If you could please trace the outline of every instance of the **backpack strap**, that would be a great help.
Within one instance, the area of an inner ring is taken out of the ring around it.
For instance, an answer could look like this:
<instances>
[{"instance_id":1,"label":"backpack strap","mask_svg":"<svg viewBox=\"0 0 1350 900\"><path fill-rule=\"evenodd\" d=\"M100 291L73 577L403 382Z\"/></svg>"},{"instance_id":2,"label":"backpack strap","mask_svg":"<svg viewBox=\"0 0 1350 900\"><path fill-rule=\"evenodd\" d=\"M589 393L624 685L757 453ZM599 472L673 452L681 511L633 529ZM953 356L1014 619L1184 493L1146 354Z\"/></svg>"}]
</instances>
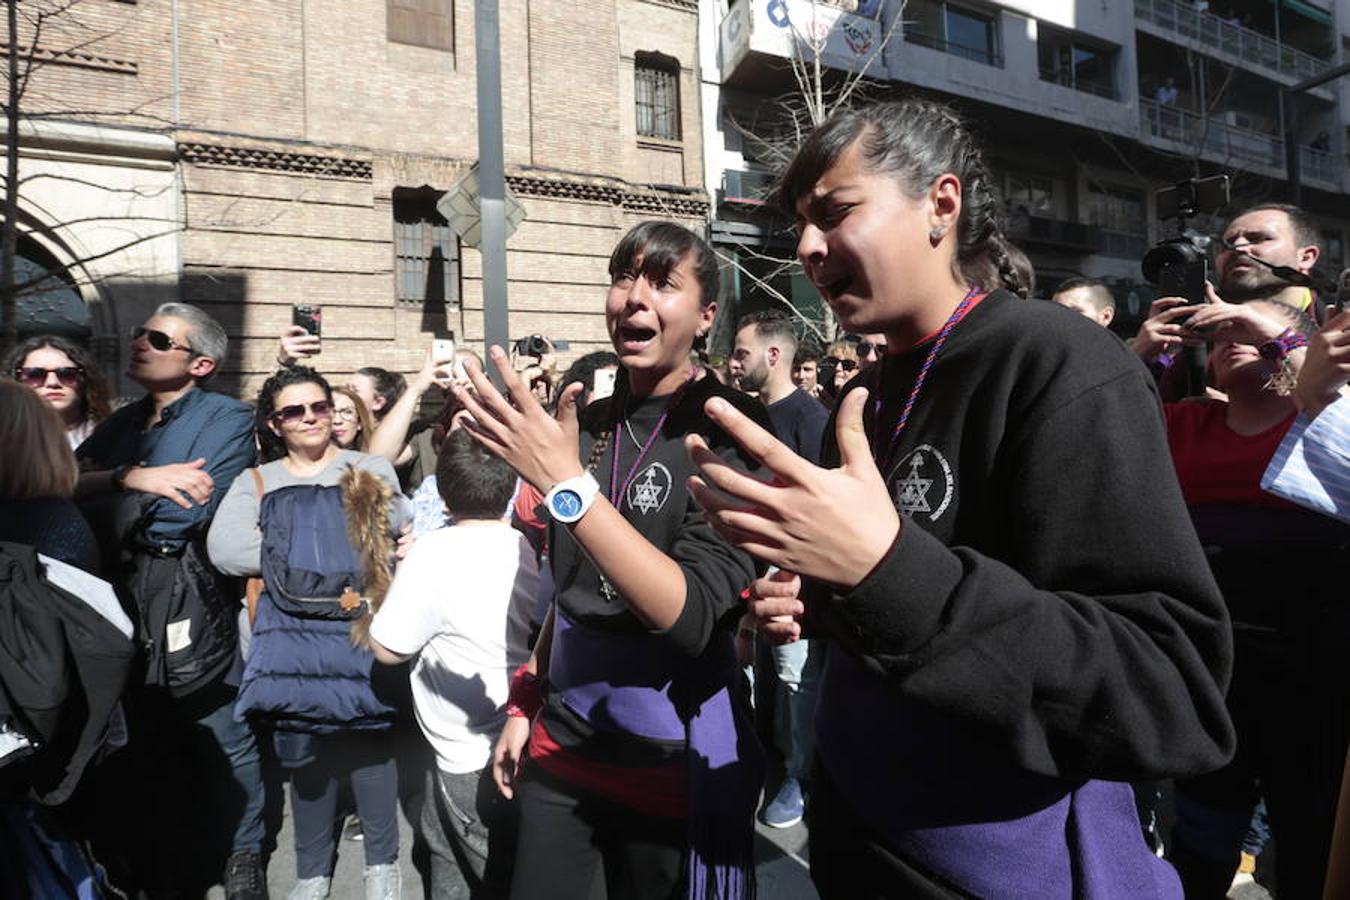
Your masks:
<instances>
[{"instance_id":1,"label":"backpack strap","mask_svg":"<svg viewBox=\"0 0 1350 900\"><path fill-rule=\"evenodd\" d=\"M264 583L261 576L247 578L245 585L245 600L250 628L254 625L256 619L258 602L264 588ZM265 492L265 486L259 467L253 467L248 470L253 478L259 505Z\"/></svg>"}]
</instances>

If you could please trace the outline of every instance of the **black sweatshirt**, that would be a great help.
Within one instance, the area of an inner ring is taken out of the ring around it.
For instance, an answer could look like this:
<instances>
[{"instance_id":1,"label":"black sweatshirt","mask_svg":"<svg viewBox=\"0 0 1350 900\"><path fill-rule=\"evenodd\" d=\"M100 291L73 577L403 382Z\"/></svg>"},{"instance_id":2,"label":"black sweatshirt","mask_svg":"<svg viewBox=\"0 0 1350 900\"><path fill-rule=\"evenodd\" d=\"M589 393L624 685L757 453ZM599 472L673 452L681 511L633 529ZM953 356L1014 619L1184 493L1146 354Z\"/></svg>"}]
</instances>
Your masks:
<instances>
[{"instance_id":1,"label":"black sweatshirt","mask_svg":"<svg viewBox=\"0 0 1350 900\"><path fill-rule=\"evenodd\" d=\"M1214 768L1230 756L1234 741L1222 700L1232 663L1228 618L1176 484L1156 393L1144 366L1111 334L1048 303L1024 302L1001 290L984 299L955 329L927 378L886 478L903 516L902 532L887 556L857 589L828 603L823 618L829 630L870 670L890 678L906 695L983 727L1026 769L1052 775L1135 778L1189 774ZM930 345L885 360L884 440ZM838 465L832 425L826 430L825 466ZM869 435L877 432L871 416L876 390L868 401ZM858 377L844 391L864 386Z\"/></svg>"},{"instance_id":2,"label":"black sweatshirt","mask_svg":"<svg viewBox=\"0 0 1350 900\"><path fill-rule=\"evenodd\" d=\"M890 552L854 591L836 596L813 584L807 597L814 621L847 652L830 654L817 717L820 756L845 797L901 852L924 858L905 838L939 823L1008 821L1059 798L1077 804L1088 779L1128 780L1192 774L1217 768L1231 756L1235 740L1223 699L1233 660L1228 618L1177 487L1155 388L1144 366L1113 335L1069 310L996 290L970 311L939 352L884 476L903 521ZM872 379L866 422L873 447L886 443L931 344L926 342L851 381L844 394ZM839 464L832 422L826 430L823 465ZM1116 834L1121 827L1079 822L1088 834ZM940 858L962 842L949 834L936 844ZM943 872L943 859L926 861Z\"/></svg>"}]
</instances>

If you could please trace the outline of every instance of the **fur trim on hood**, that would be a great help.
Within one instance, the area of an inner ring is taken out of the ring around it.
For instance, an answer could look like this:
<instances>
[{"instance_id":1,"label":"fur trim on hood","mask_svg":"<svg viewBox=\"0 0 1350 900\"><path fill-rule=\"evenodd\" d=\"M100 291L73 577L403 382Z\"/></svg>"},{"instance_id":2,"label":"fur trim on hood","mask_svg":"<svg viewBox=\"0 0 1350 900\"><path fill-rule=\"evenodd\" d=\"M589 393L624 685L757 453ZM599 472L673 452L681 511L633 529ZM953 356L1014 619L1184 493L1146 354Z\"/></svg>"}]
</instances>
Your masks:
<instances>
[{"instance_id":1,"label":"fur trim on hood","mask_svg":"<svg viewBox=\"0 0 1350 900\"><path fill-rule=\"evenodd\" d=\"M394 543L390 528L389 517L393 497L392 490L382 479L367 470L351 467L339 478L342 493L348 537L361 562L364 584L362 599L366 602L363 614L352 622L351 637L354 646L370 649L369 637L371 621L383 602L391 584Z\"/></svg>"}]
</instances>

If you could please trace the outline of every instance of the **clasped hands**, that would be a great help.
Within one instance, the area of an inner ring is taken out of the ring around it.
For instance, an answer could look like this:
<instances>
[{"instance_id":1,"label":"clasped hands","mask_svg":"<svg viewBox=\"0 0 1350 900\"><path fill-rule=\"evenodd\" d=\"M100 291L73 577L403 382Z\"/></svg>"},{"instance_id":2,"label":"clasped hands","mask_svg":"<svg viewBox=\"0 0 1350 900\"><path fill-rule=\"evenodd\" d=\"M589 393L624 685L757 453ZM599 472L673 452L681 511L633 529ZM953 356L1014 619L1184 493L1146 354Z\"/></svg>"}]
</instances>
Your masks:
<instances>
[{"instance_id":1,"label":"clasped hands","mask_svg":"<svg viewBox=\"0 0 1350 900\"><path fill-rule=\"evenodd\" d=\"M747 603L763 635L773 643L787 643L800 638L799 616L806 610L800 598L801 575L821 581L844 593L862 582L888 553L902 525L883 478L875 463L863 425L863 411L869 392L861 387L850 392L839 405L835 426L841 465L829 470L808 462L725 401L714 397L705 404L706 414L772 477L766 482L738 470L714 453L698 435L686 436L686 446L700 474L688 479L689 490L704 512L704 518L725 541L780 569L753 583Z\"/></svg>"}]
</instances>

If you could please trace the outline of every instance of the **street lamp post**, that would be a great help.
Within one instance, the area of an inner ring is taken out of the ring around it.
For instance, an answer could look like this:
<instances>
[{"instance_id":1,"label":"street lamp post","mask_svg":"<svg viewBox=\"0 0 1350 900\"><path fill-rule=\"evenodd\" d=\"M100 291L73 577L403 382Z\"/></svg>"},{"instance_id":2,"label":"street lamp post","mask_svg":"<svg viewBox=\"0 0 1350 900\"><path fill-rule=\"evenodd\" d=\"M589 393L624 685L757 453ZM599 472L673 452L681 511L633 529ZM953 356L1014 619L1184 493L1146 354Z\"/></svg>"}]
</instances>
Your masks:
<instances>
[{"instance_id":1,"label":"street lamp post","mask_svg":"<svg viewBox=\"0 0 1350 900\"><path fill-rule=\"evenodd\" d=\"M481 239L482 279L485 348L497 345L507 348L509 336L506 249L505 186L502 123L500 46L500 20L497 0L475 0L476 75L479 163L478 177L481 202ZM494 381L499 380L494 367L487 367Z\"/></svg>"}]
</instances>

